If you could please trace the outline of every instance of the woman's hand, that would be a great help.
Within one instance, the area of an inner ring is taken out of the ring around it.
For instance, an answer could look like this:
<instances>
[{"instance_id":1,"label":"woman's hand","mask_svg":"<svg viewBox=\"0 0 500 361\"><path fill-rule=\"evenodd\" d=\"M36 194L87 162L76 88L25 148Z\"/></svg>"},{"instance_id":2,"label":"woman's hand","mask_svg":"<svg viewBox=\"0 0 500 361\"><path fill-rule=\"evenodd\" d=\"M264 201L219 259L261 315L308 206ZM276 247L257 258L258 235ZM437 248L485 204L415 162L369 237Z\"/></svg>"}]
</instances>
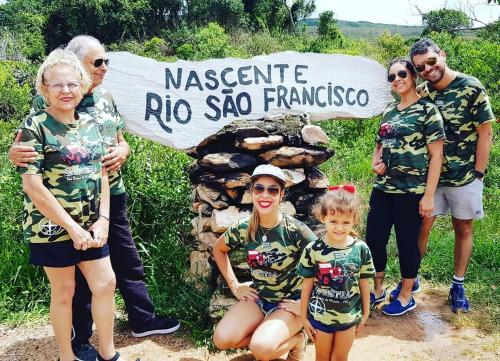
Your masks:
<instances>
[{"instance_id":1,"label":"woman's hand","mask_svg":"<svg viewBox=\"0 0 500 361\"><path fill-rule=\"evenodd\" d=\"M380 158L378 161L372 162L372 171L378 175L383 175L385 174L387 170L387 166L385 164Z\"/></svg>"},{"instance_id":2,"label":"woman's hand","mask_svg":"<svg viewBox=\"0 0 500 361\"><path fill-rule=\"evenodd\" d=\"M74 227L68 230L68 234L69 234L73 242L74 248L78 250L86 250L91 247L94 241L92 236L91 233L85 230L81 227L79 225L75 225Z\"/></svg>"},{"instance_id":3,"label":"woman's hand","mask_svg":"<svg viewBox=\"0 0 500 361\"><path fill-rule=\"evenodd\" d=\"M368 318L368 316L365 317L363 314L360 324L356 326L355 334L357 337L361 333L364 328L365 325Z\"/></svg>"},{"instance_id":4,"label":"woman's hand","mask_svg":"<svg viewBox=\"0 0 500 361\"><path fill-rule=\"evenodd\" d=\"M421 217L431 217L434 209L434 197L430 196L428 196L424 194L419 203L419 213Z\"/></svg>"},{"instance_id":5,"label":"woman's hand","mask_svg":"<svg viewBox=\"0 0 500 361\"><path fill-rule=\"evenodd\" d=\"M124 163L127 159L128 153L128 149L127 148L120 146L115 147L108 147L108 155L104 156L102 160L105 167L108 172L119 170Z\"/></svg>"},{"instance_id":6,"label":"woman's hand","mask_svg":"<svg viewBox=\"0 0 500 361\"><path fill-rule=\"evenodd\" d=\"M315 340L316 329L312 326L310 322L307 318L307 316L303 316L305 317L301 317L302 325L303 323L304 330L309 338L313 343Z\"/></svg>"},{"instance_id":7,"label":"woman's hand","mask_svg":"<svg viewBox=\"0 0 500 361\"><path fill-rule=\"evenodd\" d=\"M284 299L278 305L279 308L289 312L297 316L300 316L301 312L300 307L300 299L298 300Z\"/></svg>"},{"instance_id":8,"label":"woman's hand","mask_svg":"<svg viewBox=\"0 0 500 361\"><path fill-rule=\"evenodd\" d=\"M109 221L104 217L99 217L98 220L89 227L89 231L92 231L93 235L93 242L89 247L99 248L104 246L107 242L109 227Z\"/></svg>"},{"instance_id":9,"label":"woman's hand","mask_svg":"<svg viewBox=\"0 0 500 361\"><path fill-rule=\"evenodd\" d=\"M255 301L259 299L258 291L251 287L249 286L253 283L251 281L243 283L235 282L230 285L230 288L234 296L240 301L246 300L249 301Z\"/></svg>"}]
</instances>

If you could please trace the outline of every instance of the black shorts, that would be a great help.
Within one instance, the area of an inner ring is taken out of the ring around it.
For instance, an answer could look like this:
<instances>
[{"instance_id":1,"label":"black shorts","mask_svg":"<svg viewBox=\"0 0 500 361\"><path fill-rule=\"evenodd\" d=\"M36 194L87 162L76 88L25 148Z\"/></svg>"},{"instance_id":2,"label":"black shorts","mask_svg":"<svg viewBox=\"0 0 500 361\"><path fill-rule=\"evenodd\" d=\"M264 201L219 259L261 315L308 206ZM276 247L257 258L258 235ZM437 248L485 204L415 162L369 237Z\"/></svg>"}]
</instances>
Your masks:
<instances>
[{"instance_id":1,"label":"black shorts","mask_svg":"<svg viewBox=\"0 0 500 361\"><path fill-rule=\"evenodd\" d=\"M86 250L76 250L73 245L73 241L65 241L49 243L29 243L30 252L29 263L42 266L59 268L73 266L83 261L89 261L104 258L109 256L109 249L107 244L100 248L90 248Z\"/></svg>"}]
</instances>

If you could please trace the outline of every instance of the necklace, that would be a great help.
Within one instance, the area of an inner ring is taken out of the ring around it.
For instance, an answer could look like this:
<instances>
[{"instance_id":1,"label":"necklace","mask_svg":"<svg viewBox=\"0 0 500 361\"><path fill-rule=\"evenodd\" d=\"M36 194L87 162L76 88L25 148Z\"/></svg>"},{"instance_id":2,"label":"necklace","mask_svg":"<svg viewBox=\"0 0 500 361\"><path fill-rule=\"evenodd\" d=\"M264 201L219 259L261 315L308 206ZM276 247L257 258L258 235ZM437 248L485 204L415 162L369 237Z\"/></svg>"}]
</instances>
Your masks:
<instances>
[{"instance_id":1,"label":"necklace","mask_svg":"<svg viewBox=\"0 0 500 361\"><path fill-rule=\"evenodd\" d=\"M270 231L273 228L269 228L266 233L264 230L264 228L259 225L259 227L261 231L262 234L263 232L263 235L261 239L262 239L262 243L267 243L267 235Z\"/></svg>"}]
</instances>

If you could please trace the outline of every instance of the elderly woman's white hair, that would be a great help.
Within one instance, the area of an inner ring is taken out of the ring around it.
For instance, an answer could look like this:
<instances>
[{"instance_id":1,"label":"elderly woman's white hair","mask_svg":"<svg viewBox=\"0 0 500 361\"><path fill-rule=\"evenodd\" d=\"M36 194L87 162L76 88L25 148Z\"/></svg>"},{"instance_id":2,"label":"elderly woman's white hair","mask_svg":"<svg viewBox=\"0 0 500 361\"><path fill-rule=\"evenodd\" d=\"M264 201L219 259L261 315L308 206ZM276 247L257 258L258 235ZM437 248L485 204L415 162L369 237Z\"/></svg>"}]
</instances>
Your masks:
<instances>
[{"instance_id":1,"label":"elderly woman's white hair","mask_svg":"<svg viewBox=\"0 0 500 361\"><path fill-rule=\"evenodd\" d=\"M44 97L47 102L47 89L45 83L47 76L55 66L62 65L66 65L72 67L75 71L75 73L80 84L80 91L83 96L92 86L91 78L85 70L81 62L74 53L66 49L58 48L51 52L44 61L38 70L36 81L36 89L38 93Z\"/></svg>"},{"instance_id":2,"label":"elderly woman's white hair","mask_svg":"<svg viewBox=\"0 0 500 361\"><path fill-rule=\"evenodd\" d=\"M85 58L89 51L97 48L100 49L105 50L104 47L99 40L91 36L87 35L80 35L75 37L67 44L66 49L71 51L83 62Z\"/></svg>"}]
</instances>

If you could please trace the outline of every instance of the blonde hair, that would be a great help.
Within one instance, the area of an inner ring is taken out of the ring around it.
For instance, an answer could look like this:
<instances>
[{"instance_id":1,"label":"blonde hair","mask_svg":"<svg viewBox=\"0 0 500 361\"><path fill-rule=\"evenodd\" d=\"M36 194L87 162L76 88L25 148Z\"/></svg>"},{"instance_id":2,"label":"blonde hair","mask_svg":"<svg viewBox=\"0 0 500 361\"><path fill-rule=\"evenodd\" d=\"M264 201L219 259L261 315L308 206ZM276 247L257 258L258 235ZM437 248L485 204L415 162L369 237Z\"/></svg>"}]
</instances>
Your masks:
<instances>
[{"instance_id":1,"label":"blonde hair","mask_svg":"<svg viewBox=\"0 0 500 361\"><path fill-rule=\"evenodd\" d=\"M315 204L312 211L314 216L321 222L325 216L337 213L348 214L352 214L354 219L354 226L359 225L361 222L362 207L360 198L357 191L351 192L340 187L340 188L327 191ZM357 232L353 230L351 235L358 236Z\"/></svg>"},{"instance_id":2,"label":"blonde hair","mask_svg":"<svg viewBox=\"0 0 500 361\"><path fill-rule=\"evenodd\" d=\"M247 232L245 240L246 242L255 241L256 237L257 230L260 226L260 218L258 213L254 206L249 219ZM279 179L278 178L266 175L262 175L262 177L271 177L276 180L280 187L280 192L284 190L285 186L284 182ZM258 180L261 177L258 177L253 179L250 185L250 193L253 186ZM281 203L281 198L280 201Z\"/></svg>"},{"instance_id":3,"label":"blonde hair","mask_svg":"<svg viewBox=\"0 0 500 361\"><path fill-rule=\"evenodd\" d=\"M46 101L47 99L47 93L45 85L46 78L55 66L62 65L66 65L72 67L80 78L79 81L81 95L84 95L90 88L92 83L90 77L84 68L82 64L75 54L68 50L60 48L57 48L50 53L44 61L38 70L36 81L36 89L38 93L43 96Z\"/></svg>"}]
</instances>

